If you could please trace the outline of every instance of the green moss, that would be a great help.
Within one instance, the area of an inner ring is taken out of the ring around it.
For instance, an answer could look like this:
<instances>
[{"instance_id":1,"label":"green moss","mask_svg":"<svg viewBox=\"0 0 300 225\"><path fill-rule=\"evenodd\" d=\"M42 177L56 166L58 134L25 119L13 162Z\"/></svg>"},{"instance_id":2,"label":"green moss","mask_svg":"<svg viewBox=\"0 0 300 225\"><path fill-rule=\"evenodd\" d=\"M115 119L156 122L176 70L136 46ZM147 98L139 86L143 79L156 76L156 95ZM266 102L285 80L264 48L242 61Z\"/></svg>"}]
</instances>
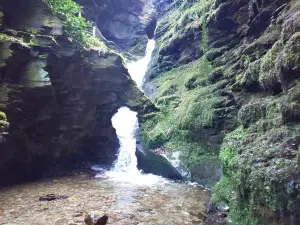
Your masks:
<instances>
[{"instance_id":1,"label":"green moss","mask_svg":"<svg viewBox=\"0 0 300 225\"><path fill-rule=\"evenodd\" d=\"M0 120L0 128L4 128L5 129L9 127L9 123L6 121Z\"/></svg>"},{"instance_id":2,"label":"green moss","mask_svg":"<svg viewBox=\"0 0 300 225\"><path fill-rule=\"evenodd\" d=\"M231 202L234 197L234 194L232 185L230 180L225 176L223 176L220 181L216 184L213 190L213 194L212 198L213 202L218 203L224 202L228 203Z\"/></svg>"},{"instance_id":3,"label":"green moss","mask_svg":"<svg viewBox=\"0 0 300 225\"><path fill-rule=\"evenodd\" d=\"M146 37L145 39L138 40L140 41L134 46L129 49L128 52L136 56L143 56L145 52L147 43Z\"/></svg>"},{"instance_id":4,"label":"green moss","mask_svg":"<svg viewBox=\"0 0 300 225\"><path fill-rule=\"evenodd\" d=\"M298 122L300 118L300 104L298 103L292 102L284 105L282 109L282 116L284 121L287 122Z\"/></svg>"},{"instance_id":5,"label":"green moss","mask_svg":"<svg viewBox=\"0 0 300 225\"><path fill-rule=\"evenodd\" d=\"M185 77L185 87L189 89L193 89L200 85L203 86L210 84L211 80L210 78L213 77L209 75L211 75L213 71L213 69L212 65L208 61L204 55L200 60L198 60L194 67L190 69Z\"/></svg>"},{"instance_id":6,"label":"green moss","mask_svg":"<svg viewBox=\"0 0 300 225\"><path fill-rule=\"evenodd\" d=\"M214 1L197 0L192 2L184 1L177 1L172 5L170 10L158 21L158 44L160 55L158 60L160 68L168 66L171 70L162 74L155 78L156 88L156 94L153 101L161 109L156 115L145 120L142 125L142 139L145 146L149 148L163 147L168 151L180 151L181 155L181 161L184 167L191 171L193 179L204 182L206 184L212 180L216 181L215 172L219 167L219 161L217 156L219 148L219 141L212 140L213 144L210 143L210 138L221 139L220 128L223 124L222 118L230 109L226 108L229 101L227 96L221 96L221 89L225 86L223 78L223 70L219 68L215 70L207 58L208 40L207 14L209 7ZM172 69L172 63L173 59L169 59L164 53L172 50L173 45L193 29L198 29L202 28L202 41L199 46L200 52L204 52L204 56L192 62L180 67ZM208 173L206 168L210 168L212 172ZM213 132L216 136L209 135Z\"/></svg>"},{"instance_id":7,"label":"green moss","mask_svg":"<svg viewBox=\"0 0 300 225\"><path fill-rule=\"evenodd\" d=\"M265 116L265 106L259 102L250 102L242 107L239 111L238 114L238 118L241 124L242 124L246 127L247 127L251 124L257 121Z\"/></svg>"},{"instance_id":8,"label":"green moss","mask_svg":"<svg viewBox=\"0 0 300 225\"><path fill-rule=\"evenodd\" d=\"M260 68L260 60L257 60L257 61L250 63L245 72L242 79L241 79L240 83L243 87L247 88L255 86L258 84Z\"/></svg>"},{"instance_id":9,"label":"green moss","mask_svg":"<svg viewBox=\"0 0 300 225\"><path fill-rule=\"evenodd\" d=\"M283 48L283 44L280 40L273 45L272 49L268 51L266 55L262 58L260 69L260 72L259 81L262 86L265 90L269 90L272 91L278 89L278 85L280 88L280 79L281 71L278 70L278 66L276 66L276 61L277 57L279 57L281 52Z\"/></svg>"},{"instance_id":10,"label":"green moss","mask_svg":"<svg viewBox=\"0 0 300 225\"><path fill-rule=\"evenodd\" d=\"M7 122L7 118L5 113L0 111L0 128L8 128L9 127L9 123Z\"/></svg>"},{"instance_id":11,"label":"green moss","mask_svg":"<svg viewBox=\"0 0 300 225\"><path fill-rule=\"evenodd\" d=\"M0 120L8 121L7 120L7 118L5 113L0 111Z\"/></svg>"},{"instance_id":12,"label":"green moss","mask_svg":"<svg viewBox=\"0 0 300 225\"><path fill-rule=\"evenodd\" d=\"M170 95L161 97L156 100L157 105L161 107L167 107L167 106L175 108L180 104L180 100L181 101L179 96L175 94L174 95Z\"/></svg>"},{"instance_id":13,"label":"green moss","mask_svg":"<svg viewBox=\"0 0 300 225\"><path fill-rule=\"evenodd\" d=\"M222 55L226 50L226 47L222 47L224 48L214 48L207 51L206 56L209 61L213 61L214 60L218 57Z\"/></svg>"},{"instance_id":14,"label":"green moss","mask_svg":"<svg viewBox=\"0 0 300 225\"><path fill-rule=\"evenodd\" d=\"M281 105L276 102L270 102L266 107L266 119L268 120L272 120L277 118L281 116Z\"/></svg>"},{"instance_id":15,"label":"green moss","mask_svg":"<svg viewBox=\"0 0 300 225\"><path fill-rule=\"evenodd\" d=\"M160 39L159 44L160 49L163 49L169 46L182 36L188 29L192 29L193 26L197 27L200 23L202 26L206 26L206 21L207 17L206 14L209 10L209 8L216 0L196 0L191 4L187 1L175 1L169 6L169 10L165 16L159 21L157 26L161 29L165 31ZM204 41L204 46L206 41Z\"/></svg>"},{"instance_id":16,"label":"green moss","mask_svg":"<svg viewBox=\"0 0 300 225\"><path fill-rule=\"evenodd\" d=\"M296 175L299 167L297 162L298 158L284 156L285 149L281 144L288 140L292 141L290 132L287 127L274 124L272 129L261 131L254 123L250 123L249 128L240 127L225 136L220 155L224 177L216 186L214 192L213 199L216 203L221 202L227 202L230 207L230 218L234 221L233 224L277 224L275 217L280 215L283 221L289 221L287 211L293 212L297 211L295 205L297 201L299 194L295 193L295 196L291 197L289 188L290 178ZM261 119L261 121L275 120L280 115L281 111L278 99L267 106L267 110L266 117Z\"/></svg>"},{"instance_id":17,"label":"green moss","mask_svg":"<svg viewBox=\"0 0 300 225\"><path fill-rule=\"evenodd\" d=\"M248 45L246 47L244 50L244 54L247 54L253 60L259 60L275 42L279 40L278 39L280 36L280 29L277 27L272 25L257 39L256 39Z\"/></svg>"},{"instance_id":18,"label":"green moss","mask_svg":"<svg viewBox=\"0 0 300 225\"><path fill-rule=\"evenodd\" d=\"M288 94L288 98L290 101L294 101L295 102L300 103L300 84L297 84L297 85L289 90Z\"/></svg>"},{"instance_id":19,"label":"green moss","mask_svg":"<svg viewBox=\"0 0 300 225\"><path fill-rule=\"evenodd\" d=\"M217 169L217 158L214 150L219 148L210 145L207 141L207 135L205 129L209 127L214 127L214 123L218 123L218 109L226 104L226 98L220 95L219 83L216 79L213 84L208 80L213 77L209 76L213 73L211 65L204 65L208 61L203 58L189 64L172 70L156 78L157 92L154 102L160 107L160 111L157 115L146 120L142 125L142 137L144 145L149 148L163 147L169 151L180 151L182 154L182 161L185 167L190 169L197 170L195 166L205 162L211 162L211 165L216 165L214 169ZM187 85L186 81L192 78L194 78L196 88ZM199 84L204 80L208 82L205 87Z\"/></svg>"},{"instance_id":20,"label":"green moss","mask_svg":"<svg viewBox=\"0 0 300 225\"><path fill-rule=\"evenodd\" d=\"M300 49L300 32L298 32L294 34L287 43L284 49L283 54L283 65L286 70L296 72L294 73L299 73L300 71L300 53L299 55ZM288 79L288 78L289 77L285 78Z\"/></svg>"},{"instance_id":21,"label":"green moss","mask_svg":"<svg viewBox=\"0 0 300 225\"><path fill-rule=\"evenodd\" d=\"M250 58L249 55L242 55L241 60L241 67L245 69L247 69L250 62Z\"/></svg>"}]
</instances>

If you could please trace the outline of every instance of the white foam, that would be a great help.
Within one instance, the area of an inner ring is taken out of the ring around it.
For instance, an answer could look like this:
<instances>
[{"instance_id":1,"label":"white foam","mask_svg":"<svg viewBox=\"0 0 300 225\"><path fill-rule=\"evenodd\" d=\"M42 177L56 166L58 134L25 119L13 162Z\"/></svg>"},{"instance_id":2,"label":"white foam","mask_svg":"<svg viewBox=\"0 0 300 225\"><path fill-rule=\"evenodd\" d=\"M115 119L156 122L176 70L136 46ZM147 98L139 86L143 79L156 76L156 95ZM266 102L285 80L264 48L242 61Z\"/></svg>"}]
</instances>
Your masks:
<instances>
[{"instance_id":1,"label":"white foam","mask_svg":"<svg viewBox=\"0 0 300 225\"><path fill-rule=\"evenodd\" d=\"M113 116L112 121L113 126L116 130L118 137L120 146L118 158L113 169L114 171L121 172L127 172L129 173L134 172L138 172L137 165L137 159L135 154L136 148L136 140L135 135L138 128L138 122L137 113L133 111L126 107L121 107L115 115Z\"/></svg>"},{"instance_id":2,"label":"white foam","mask_svg":"<svg viewBox=\"0 0 300 225\"><path fill-rule=\"evenodd\" d=\"M138 171L134 172L133 171L129 172L121 172L115 171L111 170L113 171L108 171L105 175L109 177L113 180L118 181L125 183L131 183L137 185L151 185L155 184L159 182L166 182L168 181L162 178L163 177L156 176L152 174L143 174Z\"/></svg>"}]
</instances>

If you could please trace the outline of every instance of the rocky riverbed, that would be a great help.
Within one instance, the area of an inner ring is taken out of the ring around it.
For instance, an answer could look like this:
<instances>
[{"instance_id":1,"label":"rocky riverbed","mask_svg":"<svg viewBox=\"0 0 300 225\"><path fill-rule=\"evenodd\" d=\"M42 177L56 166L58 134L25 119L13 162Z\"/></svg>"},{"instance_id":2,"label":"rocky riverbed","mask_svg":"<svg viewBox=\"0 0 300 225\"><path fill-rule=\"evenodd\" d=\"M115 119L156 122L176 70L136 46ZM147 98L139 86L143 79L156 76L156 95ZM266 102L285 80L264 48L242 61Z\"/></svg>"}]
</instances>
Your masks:
<instances>
[{"instance_id":1,"label":"rocky riverbed","mask_svg":"<svg viewBox=\"0 0 300 225\"><path fill-rule=\"evenodd\" d=\"M72 177L64 177L56 179L51 179L13 186L8 188L4 188L0 190L0 225L17 225L21 224L42 225L46 224L51 225L79 225L84 224L84 216L86 212L97 218L105 214L109 216L108 224L120 225L123 224L129 225L138 224L170 224L174 225L191 224L202 224L203 212L209 197L206 191L198 187L194 187L184 183L175 183L161 178L155 183L145 185L122 182L111 178L105 177L93 179L85 175L80 175ZM39 197L47 194L54 194L64 196L67 194L68 198L49 201L39 201Z\"/></svg>"}]
</instances>

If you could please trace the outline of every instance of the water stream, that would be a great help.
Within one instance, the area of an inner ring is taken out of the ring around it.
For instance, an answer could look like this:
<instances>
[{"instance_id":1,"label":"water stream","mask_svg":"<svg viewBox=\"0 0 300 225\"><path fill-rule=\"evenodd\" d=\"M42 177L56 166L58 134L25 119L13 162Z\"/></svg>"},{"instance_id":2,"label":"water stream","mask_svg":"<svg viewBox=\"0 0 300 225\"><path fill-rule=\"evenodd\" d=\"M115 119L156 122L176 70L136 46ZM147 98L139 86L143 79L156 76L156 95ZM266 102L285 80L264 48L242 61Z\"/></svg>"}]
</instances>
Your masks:
<instances>
[{"instance_id":1,"label":"water stream","mask_svg":"<svg viewBox=\"0 0 300 225\"><path fill-rule=\"evenodd\" d=\"M158 224L165 225L202 224L203 211L205 210L205 204L208 200L208 195L203 189L191 186L185 183L176 183L151 174L141 174L137 167L137 160L135 155L136 147L136 134L138 127L137 113L125 107L121 107L111 120L116 129L120 144L119 154L113 168L105 173L99 173L95 179L83 174L71 177L65 177L54 179L42 180L25 184L17 185L6 188L0 189L0 225L7 225L80 225L84 224L84 212L90 212L95 219L105 213L109 216L108 224L115 225L154 225ZM150 61L155 42L151 39L148 44L146 54L144 58L128 65L130 74L140 88L142 88L147 67ZM52 193L58 195L68 195L67 199L44 202L39 202L39 196Z\"/></svg>"}]
</instances>

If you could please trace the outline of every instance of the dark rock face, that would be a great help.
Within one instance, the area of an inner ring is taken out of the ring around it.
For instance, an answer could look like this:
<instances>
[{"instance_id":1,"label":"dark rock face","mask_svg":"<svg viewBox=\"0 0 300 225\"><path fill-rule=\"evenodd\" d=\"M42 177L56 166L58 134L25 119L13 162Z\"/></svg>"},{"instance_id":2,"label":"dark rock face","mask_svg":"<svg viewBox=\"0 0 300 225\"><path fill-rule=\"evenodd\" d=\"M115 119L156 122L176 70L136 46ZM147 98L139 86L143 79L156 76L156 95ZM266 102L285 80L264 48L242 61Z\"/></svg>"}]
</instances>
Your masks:
<instances>
[{"instance_id":1,"label":"dark rock face","mask_svg":"<svg viewBox=\"0 0 300 225\"><path fill-rule=\"evenodd\" d=\"M126 106L139 112L141 116L156 109L150 101L139 90L131 79L123 64L120 56L110 53L104 53L94 50L76 49L70 41L63 35L61 22L51 14L42 1L32 0L26 5L18 5L19 1L1 1L0 9L4 9L4 23L2 27L4 40L0 39L0 111L6 112L9 128L5 130L0 130L0 145L1 153L0 166L1 184L9 182L24 180L39 176L44 173L81 167L84 162L96 162L111 165L116 158L116 152L118 148L118 139L110 120L119 107ZM38 33L30 34L30 29L35 29ZM13 24L5 21L20 21ZM14 9L14 5L21 6ZM55 36L55 43L51 36ZM41 18L37 21L32 19ZM18 10L22 11L19 15Z\"/></svg>"},{"instance_id":2,"label":"dark rock face","mask_svg":"<svg viewBox=\"0 0 300 225\"><path fill-rule=\"evenodd\" d=\"M148 37L152 38L154 33L155 21L155 11L152 0L148 1L144 0L97 0L91 1L77 0L78 3L84 6L85 15L89 20L94 21L101 32L106 39L115 43L120 50L131 53L135 55L143 56Z\"/></svg>"}]
</instances>

